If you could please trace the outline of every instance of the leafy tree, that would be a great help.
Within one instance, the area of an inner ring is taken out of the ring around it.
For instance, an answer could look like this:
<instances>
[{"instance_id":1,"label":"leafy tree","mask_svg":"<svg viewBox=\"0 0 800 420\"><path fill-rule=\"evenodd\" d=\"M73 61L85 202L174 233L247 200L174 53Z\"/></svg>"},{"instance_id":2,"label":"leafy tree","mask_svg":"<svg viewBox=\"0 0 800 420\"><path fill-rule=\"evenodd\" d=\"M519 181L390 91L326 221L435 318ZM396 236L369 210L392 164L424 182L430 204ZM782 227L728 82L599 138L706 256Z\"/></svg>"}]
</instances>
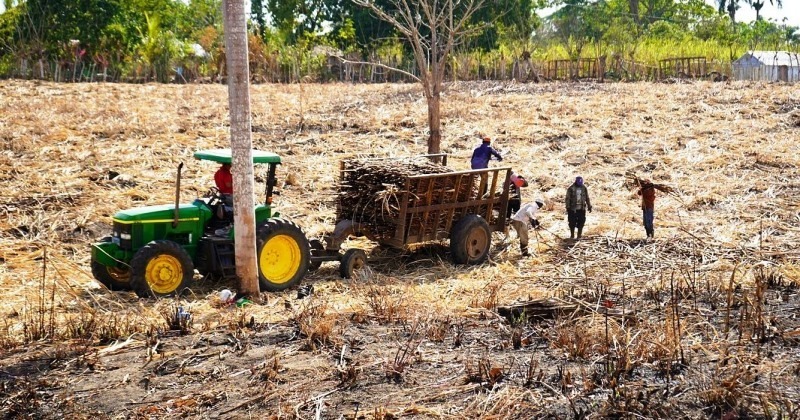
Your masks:
<instances>
[{"instance_id":1,"label":"leafy tree","mask_svg":"<svg viewBox=\"0 0 800 420\"><path fill-rule=\"evenodd\" d=\"M760 19L754 21L749 25L743 26L742 39L746 44L748 49L780 50L791 41L791 37L787 35L787 30L782 27L770 22Z\"/></svg>"},{"instance_id":2,"label":"leafy tree","mask_svg":"<svg viewBox=\"0 0 800 420\"><path fill-rule=\"evenodd\" d=\"M727 13L730 18L732 22L736 22L735 17L736 12L739 8L738 0L717 0L717 2L719 13Z\"/></svg>"},{"instance_id":3,"label":"leafy tree","mask_svg":"<svg viewBox=\"0 0 800 420\"><path fill-rule=\"evenodd\" d=\"M332 27L332 33L339 34L334 38L338 47L344 50L351 50L356 49L366 51L373 51L386 44L388 39L394 39L400 35L392 25L379 18L368 9L358 6L350 0L341 0L336 7L330 7ZM375 0L374 4L382 9L393 13L393 6L390 0ZM351 36L356 45L346 45L341 43L342 39L339 39L342 34L346 37ZM353 29L350 35L348 26Z\"/></svg>"},{"instance_id":4,"label":"leafy tree","mask_svg":"<svg viewBox=\"0 0 800 420\"><path fill-rule=\"evenodd\" d=\"M748 4L756 11L756 20L761 20L760 12L765 4L765 0L746 0ZM782 8L782 0L769 0L771 5L777 5L778 8Z\"/></svg>"},{"instance_id":5,"label":"leafy tree","mask_svg":"<svg viewBox=\"0 0 800 420\"><path fill-rule=\"evenodd\" d=\"M322 32L326 23L331 21L339 2L327 0L267 0L267 8L273 18L275 26L291 40L295 41L306 36L312 36Z\"/></svg>"},{"instance_id":6,"label":"leafy tree","mask_svg":"<svg viewBox=\"0 0 800 420\"><path fill-rule=\"evenodd\" d=\"M73 52L69 45L71 40L80 40L80 46L90 55L96 52L106 27L112 23L120 8L119 0L28 0L22 6L25 17L21 23L23 37L30 43L40 45L42 51L48 55L62 58Z\"/></svg>"},{"instance_id":7,"label":"leafy tree","mask_svg":"<svg viewBox=\"0 0 800 420\"><path fill-rule=\"evenodd\" d=\"M160 17L158 14L151 15L145 12L146 23L147 21L146 32L140 33L142 41L137 51L139 55L149 69L150 76L161 82L168 82L172 73L171 68L171 62L173 58L179 57L184 53L183 46L177 39L171 31L162 29Z\"/></svg>"},{"instance_id":8,"label":"leafy tree","mask_svg":"<svg viewBox=\"0 0 800 420\"><path fill-rule=\"evenodd\" d=\"M223 27L223 21L221 0L190 0L185 6L182 2L177 4L176 27L175 33L178 38L184 40L197 40L201 34L209 27L220 29Z\"/></svg>"},{"instance_id":9,"label":"leafy tree","mask_svg":"<svg viewBox=\"0 0 800 420\"><path fill-rule=\"evenodd\" d=\"M267 33L266 12L264 5L263 0L251 0L251 14L253 18L256 32L258 34L262 41L266 41L267 37Z\"/></svg>"},{"instance_id":10,"label":"leafy tree","mask_svg":"<svg viewBox=\"0 0 800 420\"><path fill-rule=\"evenodd\" d=\"M550 21L553 26L554 34L561 42L567 50L568 54L571 58L579 58L587 44L600 41L607 30L610 18L605 2L591 3L587 0L565 0L562 8L557 11L550 17Z\"/></svg>"},{"instance_id":11,"label":"leafy tree","mask_svg":"<svg viewBox=\"0 0 800 420\"><path fill-rule=\"evenodd\" d=\"M21 0L3 0L4 10L8 11L17 6L21 3Z\"/></svg>"},{"instance_id":12,"label":"leafy tree","mask_svg":"<svg viewBox=\"0 0 800 420\"><path fill-rule=\"evenodd\" d=\"M471 20L471 25L481 25L484 21L489 23L479 35L474 38L470 46L484 50L491 50L497 48L502 34L517 39L527 39L531 36L534 29L539 26L541 22L535 11L536 7L541 7L541 2L534 0L495 0L491 7L484 7L477 11Z\"/></svg>"}]
</instances>

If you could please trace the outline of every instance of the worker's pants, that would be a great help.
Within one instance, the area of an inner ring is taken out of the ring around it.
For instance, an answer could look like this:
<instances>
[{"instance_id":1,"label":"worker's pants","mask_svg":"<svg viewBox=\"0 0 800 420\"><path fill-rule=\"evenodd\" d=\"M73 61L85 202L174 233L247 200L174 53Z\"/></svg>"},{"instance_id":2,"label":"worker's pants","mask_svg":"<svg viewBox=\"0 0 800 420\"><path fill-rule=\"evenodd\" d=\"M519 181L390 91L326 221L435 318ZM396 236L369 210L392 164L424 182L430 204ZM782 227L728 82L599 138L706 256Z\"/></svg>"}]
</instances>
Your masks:
<instances>
[{"instance_id":1,"label":"worker's pants","mask_svg":"<svg viewBox=\"0 0 800 420\"><path fill-rule=\"evenodd\" d=\"M487 198L485 197L487 194L489 185L488 184L489 176L488 178L488 173L485 172L480 174L478 182L479 182L479 197L482 198Z\"/></svg>"},{"instance_id":2,"label":"worker's pants","mask_svg":"<svg viewBox=\"0 0 800 420\"><path fill-rule=\"evenodd\" d=\"M521 198L517 197L510 197L508 203L507 216L505 217L509 218L515 214L521 207Z\"/></svg>"},{"instance_id":3,"label":"worker's pants","mask_svg":"<svg viewBox=\"0 0 800 420\"><path fill-rule=\"evenodd\" d=\"M570 230L571 230L577 227L580 231L583 228L586 220L586 210L568 210L568 222Z\"/></svg>"},{"instance_id":4,"label":"worker's pants","mask_svg":"<svg viewBox=\"0 0 800 420\"><path fill-rule=\"evenodd\" d=\"M647 236L653 236L654 228L654 208L648 209L643 209L643 224L646 230Z\"/></svg>"},{"instance_id":5,"label":"worker's pants","mask_svg":"<svg viewBox=\"0 0 800 420\"><path fill-rule=\"evenodd\" d=\"M520 221L516 220L512 220L511 224L517 233L520 243L520 249L523 251L527 251L528 243L529 239L527 223Z\"/></svg>"}]
</instances>

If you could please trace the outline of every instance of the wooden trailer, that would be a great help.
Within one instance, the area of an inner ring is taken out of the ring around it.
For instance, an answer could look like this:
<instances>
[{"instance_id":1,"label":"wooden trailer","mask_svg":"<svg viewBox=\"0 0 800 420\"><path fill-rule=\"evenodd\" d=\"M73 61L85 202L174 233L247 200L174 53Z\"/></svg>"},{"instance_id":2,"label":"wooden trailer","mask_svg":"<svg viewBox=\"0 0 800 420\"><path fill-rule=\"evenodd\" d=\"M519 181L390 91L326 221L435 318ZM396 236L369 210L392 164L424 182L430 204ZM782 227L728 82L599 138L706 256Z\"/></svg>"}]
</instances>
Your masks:
<instances>
[{"instance_id":1,"label":"wooden trailer","mask_svg":"<svg viewBox=\"0 0 800 420\"><path fill-rule=\"evenodd\" d=\"M449 240L453 261L458 264L479 264L487 259L490 249L492 231L505 231L511 167L501 167L488 169L409 175L392 184L392 191L386 194L382 201L360 203L341 198L337 201L336 224L334 232L326 238L325 251L316 250L319 257L325 254L334 259L333 251L338 254L341 244L349 235L364 236L383 245L401 249L414 245L435 241ZM365 252L358 250L347 250L341 260L344 275L354 257L356 265L365 263ZM403 158L380 158L375 160L394 160L401 165L411 159L429 159L446 167L447 154L435 154ZM342 160L340 167L340 184L346 184L348 172L355 171L354 162L364 163L364 159L356 160ZM368 206L379 206L379 208L363 208ZM357 255L348 257L348 253Z\"/></svg>"}]
</instances>

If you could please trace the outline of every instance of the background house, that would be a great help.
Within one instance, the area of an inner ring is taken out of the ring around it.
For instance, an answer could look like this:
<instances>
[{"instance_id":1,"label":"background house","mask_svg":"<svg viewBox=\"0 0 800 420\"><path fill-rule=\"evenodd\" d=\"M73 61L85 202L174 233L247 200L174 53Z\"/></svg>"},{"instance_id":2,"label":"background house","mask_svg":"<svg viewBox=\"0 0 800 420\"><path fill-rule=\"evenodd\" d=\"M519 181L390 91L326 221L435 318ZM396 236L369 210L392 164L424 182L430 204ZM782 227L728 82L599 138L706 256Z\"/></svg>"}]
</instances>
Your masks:
<instances>
[{"instance_id":1,"label":"background house","mask_svg":"<svg viewBox=\"0 0 800 420\"><path fill-rule=\"evenodd\" d=\"M774 81L796 82L800 81L800 54L786 51L749 51L733 62L733 78L737 80L751 80Z\"/></svg>"}]
</instances>

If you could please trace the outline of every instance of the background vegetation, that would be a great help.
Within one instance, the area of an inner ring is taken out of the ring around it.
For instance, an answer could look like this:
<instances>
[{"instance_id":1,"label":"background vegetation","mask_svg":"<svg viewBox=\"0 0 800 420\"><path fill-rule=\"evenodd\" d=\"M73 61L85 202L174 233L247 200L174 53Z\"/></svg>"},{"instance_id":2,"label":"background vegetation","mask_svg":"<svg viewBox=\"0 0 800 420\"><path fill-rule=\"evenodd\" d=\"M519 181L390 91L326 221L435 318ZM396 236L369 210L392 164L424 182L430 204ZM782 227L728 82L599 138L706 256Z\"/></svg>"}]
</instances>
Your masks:
<instances>
[{"instance_id":1,"label":"background vegetation","mask_svg":"<svg viewBox=\"0 0 800 420\"><path fill-rule=\"evenodd\" d=\"M781 1L768 4L755 0L744 2L720 0L716 8L700 0L522 0L493 1L474 17L474 23L491 22L487 28L458 49L447 72L450 79L501 79L514 77L515 63L531 60L534 64L554 59L607 57L655 66L660 59L685 56L703 57L710 61L728 63L750 49L785 50L799 51L800 28L759 19L751 23L736 22L736 11L745 6L759 11L764 7L781 7ZM49 0L5 0L5 12L0 15L0 77L33 78L61 81L93 81L172 82L221 80L225 74L221 0L78 0L69 2ZM415 66L403 40L390 26L348 0L253 0L249 25L252 74L255 81L279 82L340 79L367 81L397 81L401 77L370 66L344 66L334 55L353 61L379 62L414 72ZM546 18L540 18L536 11L549 7L561 7ZM389 6L389 0L375 0Z\"/></svg>"}]
</instances>

